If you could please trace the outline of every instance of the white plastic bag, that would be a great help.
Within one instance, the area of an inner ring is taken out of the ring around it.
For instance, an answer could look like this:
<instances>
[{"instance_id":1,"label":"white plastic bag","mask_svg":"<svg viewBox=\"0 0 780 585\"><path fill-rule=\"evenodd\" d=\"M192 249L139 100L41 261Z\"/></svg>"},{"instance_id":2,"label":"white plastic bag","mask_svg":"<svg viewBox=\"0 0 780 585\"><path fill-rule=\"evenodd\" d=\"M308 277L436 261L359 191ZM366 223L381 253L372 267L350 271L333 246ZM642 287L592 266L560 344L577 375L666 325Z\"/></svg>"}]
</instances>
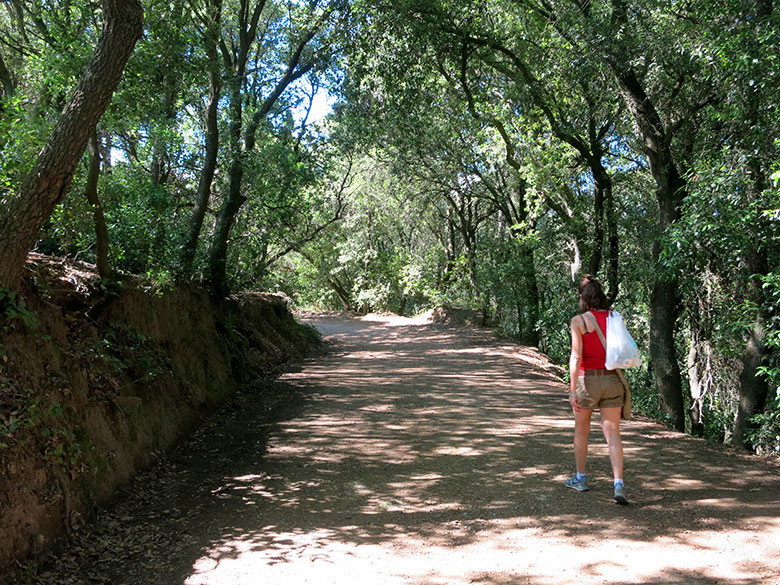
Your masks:
<instances>
[{"instance_id":1,"label":"white plastic bag","mask_svg":"<svg viewBox=\"0 0 780 585\"><path fill-rule=\"evenodd\" d=\"M621 315L616 311L610 311L607 321L606 348L606 358L605 367L608 369L622 369L634 367L641 365L641 360L636 342L627 330Z\"/></svg>"}]
</instances>

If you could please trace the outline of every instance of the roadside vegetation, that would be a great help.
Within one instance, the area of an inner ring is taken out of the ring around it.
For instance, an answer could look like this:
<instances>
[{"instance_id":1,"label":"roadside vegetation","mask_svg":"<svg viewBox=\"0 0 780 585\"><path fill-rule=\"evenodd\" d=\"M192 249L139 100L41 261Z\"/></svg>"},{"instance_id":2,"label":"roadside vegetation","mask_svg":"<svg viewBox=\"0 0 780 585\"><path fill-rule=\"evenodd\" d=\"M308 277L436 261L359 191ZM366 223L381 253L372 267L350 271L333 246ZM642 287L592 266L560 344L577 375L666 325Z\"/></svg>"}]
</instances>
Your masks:
<instances>
[{"instance_id":1,"label":"roadside vegetation","mask_svg":"<svg viewBox=\"0 0 780 585\"><path fill-rule=\"evenodd\" d=\"M637 407L676 429L764 453L780 450L780 346L778 221L780 217L778 11L772 0L718 2L560 1L556 0L412 1L145 0L57 1L9 0L0 11L0 304L4 333L35 317L24 313L25 258L30 251L94 263L107 283L133 273L155 281L161 293L180 281L201 283L220 297L239 290L282 290L298 307L414 314L441 304L476 309L492 327L565 363L569 342L566 324L576 308L575 286L583 272L599 274L644 351L645 366L631 373Z\"/></svg>"}]
</instances>

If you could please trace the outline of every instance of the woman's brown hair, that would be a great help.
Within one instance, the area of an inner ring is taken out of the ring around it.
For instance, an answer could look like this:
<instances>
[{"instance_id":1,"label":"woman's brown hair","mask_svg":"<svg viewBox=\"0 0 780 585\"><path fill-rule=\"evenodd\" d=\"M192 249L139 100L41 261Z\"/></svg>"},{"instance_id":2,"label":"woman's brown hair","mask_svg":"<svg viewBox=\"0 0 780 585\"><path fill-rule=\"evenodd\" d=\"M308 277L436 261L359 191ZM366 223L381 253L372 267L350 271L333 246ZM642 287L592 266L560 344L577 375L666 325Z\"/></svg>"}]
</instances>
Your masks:
<instances>
[{"instance_id":1,"label":"woman's brown hair","mask_svg":"<svg viewBox=\"0 0 780 585\"><path fill-rule=\"evenodd\" d=\"M582 313L591 310L609 310L609 303L607 298L603 291L601 283L596 277L590 274L586 274L581 282L579 286L579 306Z\"/></svg>"}]
</instances>

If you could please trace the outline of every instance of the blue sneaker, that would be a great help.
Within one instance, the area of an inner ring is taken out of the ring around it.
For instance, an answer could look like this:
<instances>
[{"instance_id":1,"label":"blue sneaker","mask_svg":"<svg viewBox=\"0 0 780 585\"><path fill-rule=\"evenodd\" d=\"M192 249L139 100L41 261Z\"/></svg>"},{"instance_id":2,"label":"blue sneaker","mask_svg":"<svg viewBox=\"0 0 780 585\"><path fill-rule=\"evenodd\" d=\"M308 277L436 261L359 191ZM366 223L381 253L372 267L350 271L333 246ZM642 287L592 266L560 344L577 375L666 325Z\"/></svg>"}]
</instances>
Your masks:
<instances>
[{"instance_id":1,"label":"blue sneaker","mask_svg":"<svg viewBox=\"0 0 780 585\"><path fill-rule=\"evenodd\" d=\"M616 484L614 487L614 499L618 504L625 505L629 503L626 497L625 490L623 484Z\"/></svg>"},{"instance_id":2,"label":"blue sneaker","mask_svg":"<svg viewBox=\"0 0 780 585\"><path fill-rule=\"evenodd\" d=\"M575 475L565 480L566 487L572 488L578 491L584 492L585 491L589 491L589 487L587 477L582 477L584 478L578 480Z\"/></svg>"}]
</instances>

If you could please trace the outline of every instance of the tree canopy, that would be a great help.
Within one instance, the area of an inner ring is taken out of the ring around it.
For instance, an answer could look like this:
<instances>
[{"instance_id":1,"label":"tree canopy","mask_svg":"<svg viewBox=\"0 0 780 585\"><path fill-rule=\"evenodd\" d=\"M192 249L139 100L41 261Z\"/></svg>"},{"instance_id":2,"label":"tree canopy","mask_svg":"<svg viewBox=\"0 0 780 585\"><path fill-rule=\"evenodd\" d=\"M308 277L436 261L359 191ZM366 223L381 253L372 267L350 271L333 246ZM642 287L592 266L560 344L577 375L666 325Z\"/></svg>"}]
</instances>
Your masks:
<instances>
[{"instance_id":1,"label":"tree canopy","mask_svg":"<svg viewBox=\"0 0 780 585\"><path fill-rule=\"evenodd\" d=\"M220 296L241 288L283 290L299 307L414 313L445 303L479 310L490 325L565 362L569 347L567 323L577 309L575 287L585 272L601 276L614 307L623 313L646 356L646 367L630 373L639 408L680 430L765 451L780 449L780 345L778 229L780 218L780 85L778 12L772 0L663 2L630 0L305 0L143 0L64 1L8 0L0 11L0 281L13 291L24 277L24 256L31 250L96 262L105 279L136 272L161 283L200 281ZM324 117L313 106L325 97L335 105Z\"/></svg>"}]
</instances>

